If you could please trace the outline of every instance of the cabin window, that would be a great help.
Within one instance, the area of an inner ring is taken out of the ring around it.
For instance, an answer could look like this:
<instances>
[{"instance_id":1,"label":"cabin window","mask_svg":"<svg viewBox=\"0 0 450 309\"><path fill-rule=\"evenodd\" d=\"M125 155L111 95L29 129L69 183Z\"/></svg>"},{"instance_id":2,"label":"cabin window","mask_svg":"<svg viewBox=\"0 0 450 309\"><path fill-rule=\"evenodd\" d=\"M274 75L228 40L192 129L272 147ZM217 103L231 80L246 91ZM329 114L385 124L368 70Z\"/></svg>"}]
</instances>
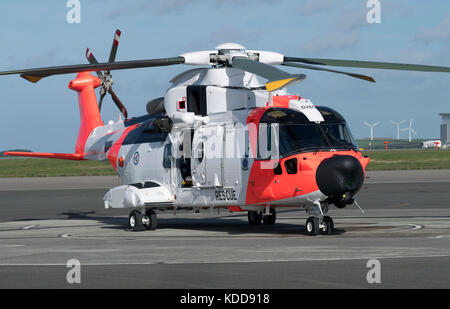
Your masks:
<instances>
[{"instance_id":1,"label":"cabin window","mask_svg":"<svg viewBox=\"0 0 450 309\"><path fill-rule=\"evenodd\" d=\"M163 167L165 168L169 168L171 167L172 153L172 144L170 143L168 144L166 144L164 150Z\"/></svg>"},{"instance_id":2,"label":"cabin window","mask_svg":"<svg viewBox=\"0 0 450 309\"><path fill-rule=\"evenodd\" d=\"M249 139L248 130L245 130L245 134L244 137L245 141L244 148L245 151L244 156L241 161L241 167L243 170L247 170L249 167L249 156L250 146Z\"/></svg>"},{"instance_id":3,"label":"cabin window","mask_svg":"<svg viewBox=\"0 0 450 309\"><path fill-rule=\"evenodd\" d=\"M267 123L260 123L258 131L258 159L268 160L269 159L278 159L279 157L278 151L279 137L279 125L276 123L269 124Z\"/></svg>"},{"instance_id":4,"label":"cabin window","mask_svg":"<svg viewBox=\"0 0 450 309\"><path fill-rule=\"evenodd\" d=\"M282 169L281 165L279 161L278 161L275 163L276 165L274 169L274 174L277 175L281 175L282 173Z\"/></svg>"},{"instance_id":5,"label":"cabin window","mask_svg":"<svg viewBox=\"0 0 450 309\"><path fill-rule=\"evenodd\" d=\"M132 144L137 144L157 142L163 142L167 137L168 133L170 130L170 122L168 118L156 118L147 121L143 123L128 134L124 140L123 145Z\"/></svg>"},{"instance_id":6,"label":"cabin window","mask_svg":"<svg viewBox=\"0 0 450 309\"><path fill-rule=\"evenodd\" d=\"M298 168L298 163L297 158L291 158L293 159L286 160L284 166L285 164L285 168L288 174L297 174Z\"/></svg>"},{"instance_id":7,"label":"cabin window","mask_svg":"<svg viewBox=\"0 0 450 309\"><path fill-rule=\"evenodd\" d=\"M113 145L113 141L109 141L105 142L104 148L104 152L107 153L112 146Z\"/></svg>"},{"instance_id":8,"label":"cabin window","mask_svg":"<svg viewBox=\"0 0 450 309\"><path fill-rule=\"evenodd\" d=\"M203 161L204 157L204 143L202 142L198 144L196 155L196 160L197 158L199 164L200 163Z\"/></svg>"}]
</instances>

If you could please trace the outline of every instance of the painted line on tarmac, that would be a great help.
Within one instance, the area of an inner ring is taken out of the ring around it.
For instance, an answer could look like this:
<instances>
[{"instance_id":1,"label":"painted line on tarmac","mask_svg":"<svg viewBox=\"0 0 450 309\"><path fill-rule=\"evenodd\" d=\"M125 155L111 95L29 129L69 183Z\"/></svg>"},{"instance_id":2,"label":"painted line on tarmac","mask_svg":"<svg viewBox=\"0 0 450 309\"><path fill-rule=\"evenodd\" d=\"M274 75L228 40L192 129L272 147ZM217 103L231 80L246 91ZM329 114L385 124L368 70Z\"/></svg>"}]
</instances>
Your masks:
<instances>
[{"instance_id":1,"label":"painted line on tarmac","mask_svg":"<svg viewBox=\"0 0 450 309\"><path fill-rule=\"evenodd\" d=\"M433 236L427 237L430 239L437 239L450 238L450 235L439 235L437 236Z\"/></svg>"},{"instance_id":2,"label":"painted line on tarmac","mask_svg":"<svg viewBox=\"0 0 450 309\"><path fill-rule=\"evenodd\" d=\"M401 184L420 183L449 183L450 181L450 179L445 179L443 180L401 180L395 181L397 180L389 181L377 181L371 182L373 181L366 181L363 183L369 185L372 184Z\"/></svg>"},{"instance_id":3,"label":"painted line on tarmac","mask_svg":"<svg viewBox=\"0 0 450 309\"><path fill-rule=\"evenodd\" d=\"M423 229L424 227L424 226L416 224L406 224L410 227L409 228L403 229L398 232L414 231L413 230Z\"/></svg>"},{"instance_id":4,"label":"painted line on tarmac","mask_svg":"<svg viewBox=\"0 0 450 309\"><path fill-rule=\"evenodd\" d=\"M221 261L171 261L137 262L120 262L86 263L81 262L81 266L123 266L146 265L168 265L191 264L228 264L243 263L241 264L250 263L275 263L298 262L312 262L316 261L318 262L335 261L364 260L377 259L381 260L388 259L401 259L424 258L435 258L450 257L450 252L449 254L427 255L415 255L383 256L377 255L361 257L335 258L313 258L293 259L289 260L285 259L273 260L275 259L267 260L239 260L231 261L227 260ZM66 266L66 263L0 263L0 267L32 266Z\"/></svg>"},{"instance_id":5,"label":"painted line on tarmac","mask_svg":"<svg viewBox=\"0 0 450 309\"><path fill-rule=\"evenodd\" d=\"M39 226L37 225L28 225L30 226L26 226L20 229L24 230L28 230L34 227Z\"/></svg>"},{"instance_id":6,"label":"painted line on tarmac","mask_svg":"<svg viewBox=\"0 0 450 309\"><path fill-rule=\"evenodd\" d=\"M7 244L0 244L0 247L6 248L9 247L23 247L26 245L21 245Z\"/></svg>"}]
</instances>

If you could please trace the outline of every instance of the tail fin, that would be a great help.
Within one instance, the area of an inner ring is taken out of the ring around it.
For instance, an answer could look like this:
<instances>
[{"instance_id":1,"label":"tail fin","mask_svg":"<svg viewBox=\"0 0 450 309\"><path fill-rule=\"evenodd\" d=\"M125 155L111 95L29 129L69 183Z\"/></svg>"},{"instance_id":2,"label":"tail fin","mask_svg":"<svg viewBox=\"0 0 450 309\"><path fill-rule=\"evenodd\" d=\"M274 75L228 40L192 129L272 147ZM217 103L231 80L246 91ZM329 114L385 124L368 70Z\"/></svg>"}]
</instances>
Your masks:
<instances>
[{"instance_id":1,"label":"tail fin","mask_svg":"<svg viewBox=\"0 0 450 309\"><path fill-rule=\"evenodd\" d=\"M69 83L68 87L73 90L78 92L80 116L80 126L77 140L75 148L75 153L77 154L84 155L84 150L86 141L93 129L103 125L97 103L97 99L94 90L97 87L101 84L100 79L87 72L82 72L77 75L77 77Z\"/></svg>"},{"instance_id":2,"label":"tail fin","mask_svg":"<svg viewBox=\"0 0 450 309\"><path fill-rule=\"evenodd\" d=\"M77 75L77 77L69 83L68 88L78 92L80 116L80 126L75 148L75 153L71 154L65 153L43 153L7 151L3 155L10 156L16 156L59 159L78 160L83 160L85 153L85 144L92 130L99 126L103 126L94 89L100 85L101 83L100 79L87 72L82 72Z\"/></svg>"}]
</instances>

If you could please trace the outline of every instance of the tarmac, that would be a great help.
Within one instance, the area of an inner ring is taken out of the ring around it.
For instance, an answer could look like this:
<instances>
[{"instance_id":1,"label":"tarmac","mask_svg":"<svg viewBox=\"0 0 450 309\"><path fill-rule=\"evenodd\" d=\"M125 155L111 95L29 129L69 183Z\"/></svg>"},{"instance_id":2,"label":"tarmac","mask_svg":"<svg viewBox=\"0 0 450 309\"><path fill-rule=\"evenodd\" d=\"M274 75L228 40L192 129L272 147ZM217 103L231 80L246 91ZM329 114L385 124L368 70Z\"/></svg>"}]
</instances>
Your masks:
<instances>
[{"instance_id":1,"label":"tarmac","mask_svg":"<svg viewBox=\"0 0 450 309\"><path fill-rule=\"evenodd\" d=\"M365 186L357 196L358 204L363 208L364 214L353 204L343 209L331 208L329 214L334 219L336 230L334 235L307 236L305 232L306 212L286 209L278 212L276 225L270 226L249 226L246 213L215 212L195 213L172 212L158 213L158 230L132 233L126 229L128 210L105 210L101 199L108 188L121 184L117 177L69 177L0 179L0 288L222 288L226 289L299 288L450 288L450 170L430 170L426 171L404 171L368 172ZM69 268L66 263L72 259L80 260L81 267L81 284L69 284L66 279ZM380 260L381 283L369 283L367 277L369 272L368 261L374 259Z\"/></svg>"}]
</instances>

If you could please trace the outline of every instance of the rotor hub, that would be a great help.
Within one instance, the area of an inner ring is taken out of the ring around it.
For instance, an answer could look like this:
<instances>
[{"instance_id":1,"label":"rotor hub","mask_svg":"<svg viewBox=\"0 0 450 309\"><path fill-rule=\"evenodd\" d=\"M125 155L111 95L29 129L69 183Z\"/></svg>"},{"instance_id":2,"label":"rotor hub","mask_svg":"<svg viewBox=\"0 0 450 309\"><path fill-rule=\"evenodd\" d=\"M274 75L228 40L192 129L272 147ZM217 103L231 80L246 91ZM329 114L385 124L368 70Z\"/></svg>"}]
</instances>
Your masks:
<instances>
[{"instance_id":1,"label":"rotor hub","mask_svg":"<svg viewBox=\"0 0 450 309\"><path fill-rule=\"evenodd\" d=\"M108 92L111 89L114 82L113 83L112 75L108 72L104 74L103 75L101 79L102 81L101 88L102 86L101 90L104 93Z\"/></svg>"}]
</instances>

